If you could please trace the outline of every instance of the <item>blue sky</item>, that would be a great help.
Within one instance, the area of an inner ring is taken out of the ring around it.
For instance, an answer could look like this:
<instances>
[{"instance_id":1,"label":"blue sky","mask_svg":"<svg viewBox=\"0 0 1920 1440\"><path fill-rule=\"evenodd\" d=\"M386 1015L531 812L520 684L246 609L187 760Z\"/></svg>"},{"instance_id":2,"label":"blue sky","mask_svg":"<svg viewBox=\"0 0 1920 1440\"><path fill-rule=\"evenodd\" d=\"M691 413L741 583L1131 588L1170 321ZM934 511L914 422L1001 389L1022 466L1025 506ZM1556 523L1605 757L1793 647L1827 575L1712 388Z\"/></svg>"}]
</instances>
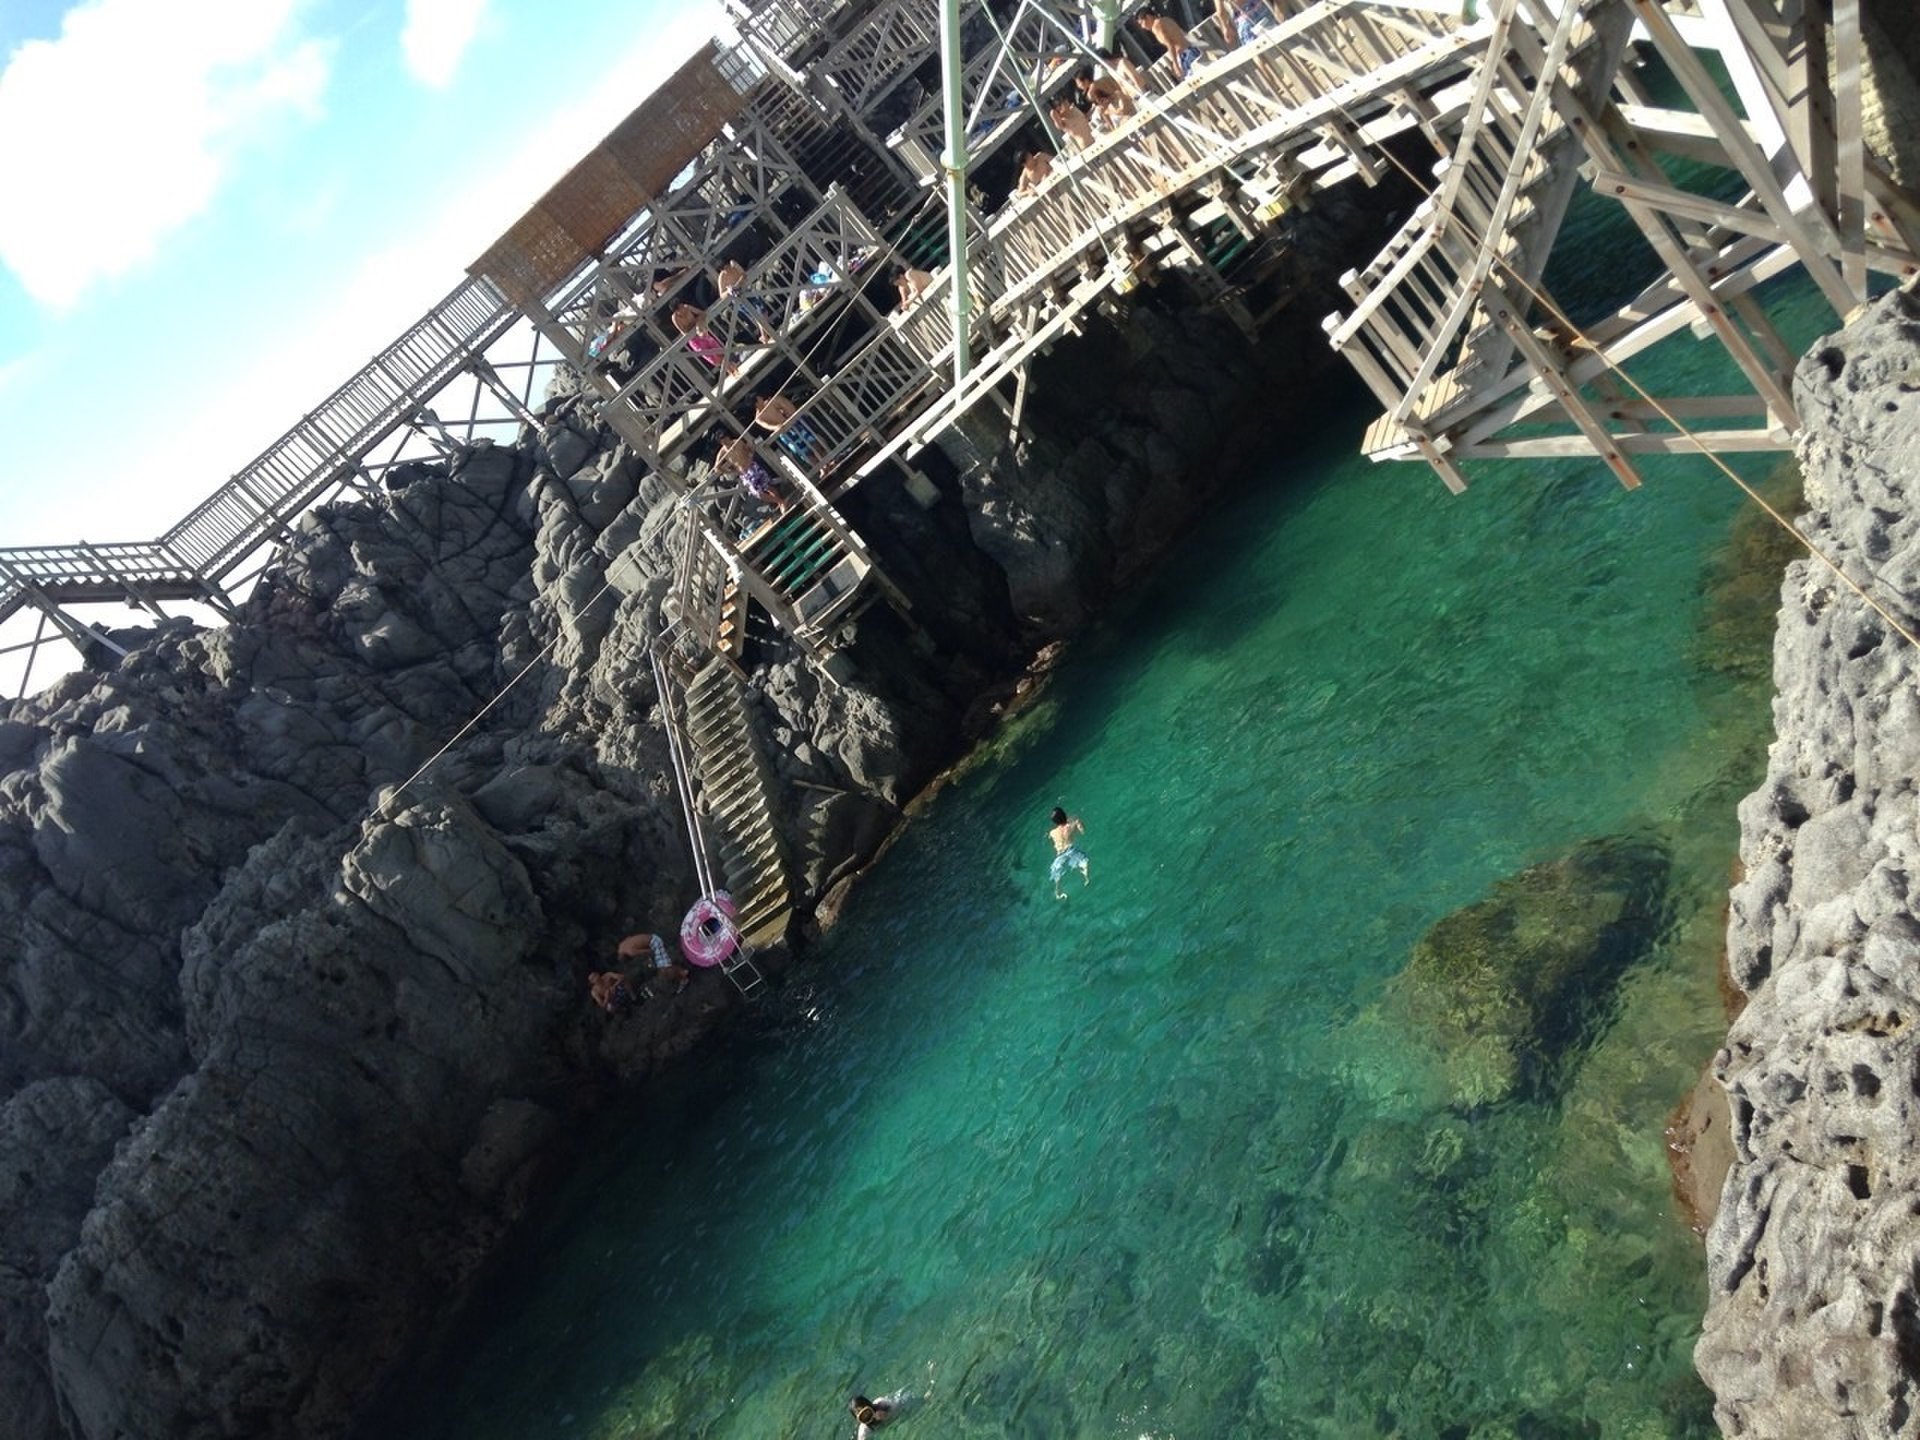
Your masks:
<instances>
[{"instance_id":1,"label":"blue sky","mask_svg":"<svg viewBox=\"0 0 1920 1440\"><path fill-rule=\"evenodd\" d=\"M0 546L149 539L166 529L460 281L466 264L720 25L710 0L627 0L621 4L509 0L0 0Z\"/></svg>"}]
</instances>

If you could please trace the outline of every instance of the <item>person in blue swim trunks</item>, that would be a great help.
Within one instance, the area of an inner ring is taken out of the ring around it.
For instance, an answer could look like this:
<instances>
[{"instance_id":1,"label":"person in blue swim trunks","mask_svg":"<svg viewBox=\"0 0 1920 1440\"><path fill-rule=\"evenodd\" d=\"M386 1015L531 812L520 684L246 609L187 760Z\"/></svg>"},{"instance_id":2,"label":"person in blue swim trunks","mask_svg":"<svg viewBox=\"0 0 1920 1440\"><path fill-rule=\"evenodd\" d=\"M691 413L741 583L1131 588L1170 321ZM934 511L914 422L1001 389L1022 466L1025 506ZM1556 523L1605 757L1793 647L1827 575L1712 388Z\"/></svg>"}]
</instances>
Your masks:
<instances>
[{"instance_id":1,"label":"person in blue swim trunks","mask_svg":"<svg viewBox=\"0 0 1920 1440\"><path fill-rule=\"evenodd\" d=\"M1215 0L1215 16L1222 36L1228 44L1246 45L1275 25L1275 18L1263 0Z\"/></svg>"},{"instance_id":2,"label":"person in blue swim trunks","mask_svg":"<svg viewBox=\"0 0 1920 1440\"><path fill-rule=\"evenodd\" d=\"M1062 808L1056 806L1052 811L1049 837L1054 847L1055 853L1050 872L1056 898L1064 900L1066 896L1061 887L1061 881L1068 869L1078 869L1083 879L1083 887L1090 882L1088 858L1075 843L1075 837L1084 833L1084 825L1078 817L1069 816Z\"/></svg>"},{"instance_id":3,"label":"person in blue swim trunks","mask_svg":"<svg viewBox=\"0 0 1920 1440\"><path fill-rule=\"evenodd\" d=\"M1178 22L1151 9L1142 9L1134 18L1134 23L1151 36L1173 57L1177 76L1183 80L1190 74L1193 66L1201 57L1201 49Z\"/></svg>"},{"instance_id":4,"label":"person in blue swim trunks","mask_svg":"<svg viewBox=\"0 0 1920 1440\"><path fill-rule=\"evenodd\" d=\"M816 437L803 418L797 418L797 407L782 394L758 396L754 402L754 420L757 425L773 434L774 438L798 460L805 462Z\"/></svg>"}]
</instances>

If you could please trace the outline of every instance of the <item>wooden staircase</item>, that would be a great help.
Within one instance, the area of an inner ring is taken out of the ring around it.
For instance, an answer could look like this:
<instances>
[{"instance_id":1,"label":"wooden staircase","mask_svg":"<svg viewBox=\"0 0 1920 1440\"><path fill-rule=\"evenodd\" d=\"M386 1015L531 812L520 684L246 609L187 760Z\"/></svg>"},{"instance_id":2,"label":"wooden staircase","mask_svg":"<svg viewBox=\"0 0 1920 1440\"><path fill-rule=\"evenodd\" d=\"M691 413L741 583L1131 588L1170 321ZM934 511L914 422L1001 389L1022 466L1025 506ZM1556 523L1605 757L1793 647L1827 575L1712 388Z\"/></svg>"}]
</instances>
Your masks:
<instances>
[{"instance_id":1,"label":"wooden staircase","mask_svg":"<svg viewBox=\"0 0 1920 1440\"><path fill-rule=\"evenodd\" d=\"M1330 341L1358 370L1386 409L1363 440L1363 452L1376 459L1426 458L1452 490L1465 489L1465 479L1449 454L1457 428L1529 385L1551 385L1564 371L1564 339L1552 325L1536 331L1535 293L1585 159L1582 137L1554 101L1561 86L1595 107L1607 96L1630 37L1634 16L1625 0L1501 0L1462 134L1452 157L1439 167L1434 191L1369 266L1340 278L1355 308L1325 321ZM1628 485L1638 480L1622 458L1615 467Z\"/></svg>"},{"instance_id":2,"label":"wooden staircase","mask_svg":"<svg viewBox=\"0 0 1920 1440\"><path fill-rule=\"evenodd\" d=\"M899 213L913 196L913 181L895 158L867 140L849 116L838 119L823 110L817 100L783 83L775 82L764 88L754 101L763 123L812 183L823 193L837 185L863 214L883 223Z\"/></svg>"},{"instance_id":3,"label":"wooden staircase","mask_svg":"<svg viewBox=\"0 0 1920 1440\"><path fill-rule=\"evenodd\" d=\"M684 685L685 735L690 743L701 828L715 848L729 890L738 905L737 925L749 948L775 942L783 938L791 913L791 895L784 851L770 812L771 774L756 741L746 706L743 675L731 658L713 654ZM730 975L751 961L742 953L725 962Z\"/></svg>"},{"instance_id":4,"label":"wooden staircase","mask_svg":"<svg viewBox=\"0 0 1920 1440\"><path fill-rule=\"evenodd\" d=\"M792 509L764 525L741 543L740 558L744 585L776 615L794 622L784 627L804 642L847 611L873 568L855 540L826 503L803 490Z\"/></svg>"}]
</instances>

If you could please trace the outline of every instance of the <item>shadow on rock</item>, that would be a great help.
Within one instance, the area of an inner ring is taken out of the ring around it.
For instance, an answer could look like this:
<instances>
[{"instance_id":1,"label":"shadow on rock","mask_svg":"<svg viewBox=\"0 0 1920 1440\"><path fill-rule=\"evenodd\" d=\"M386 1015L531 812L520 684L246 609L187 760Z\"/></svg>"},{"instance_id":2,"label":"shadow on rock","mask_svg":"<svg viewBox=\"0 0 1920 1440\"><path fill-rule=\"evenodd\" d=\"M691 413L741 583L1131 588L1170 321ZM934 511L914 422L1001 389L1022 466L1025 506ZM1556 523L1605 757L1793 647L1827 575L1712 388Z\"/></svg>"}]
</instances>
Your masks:
<instances>
[{"instance_id":1,"label":"shadow on rock","mask_svg":"<svg viewBox=\"0 0 1920 1440\"><path fill-rule=\"evenodd\" d=\"M1418 942L1387 1000L1388 1012L1424 1033L1440 1048L1453 1103L1470 1107L1515 1098L1547 1099L1560 1091L1573 1062L1606 1021L1619 978L1649 949L1664 928L1669 861L1665 848L1645 838L1617 837L1587 842L1563 858L1534 865L1496 883L1490 896L1441 919Z\"/></svg>"}]
</instances>

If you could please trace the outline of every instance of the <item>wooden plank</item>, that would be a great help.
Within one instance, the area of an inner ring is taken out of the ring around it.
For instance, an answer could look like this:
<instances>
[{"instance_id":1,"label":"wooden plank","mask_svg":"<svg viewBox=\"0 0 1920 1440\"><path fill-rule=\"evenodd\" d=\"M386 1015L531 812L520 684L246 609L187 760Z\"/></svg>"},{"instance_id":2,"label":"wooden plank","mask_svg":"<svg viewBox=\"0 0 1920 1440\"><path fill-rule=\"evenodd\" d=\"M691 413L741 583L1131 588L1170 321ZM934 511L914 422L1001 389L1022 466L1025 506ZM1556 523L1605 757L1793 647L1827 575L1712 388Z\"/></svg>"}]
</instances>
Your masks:
<instances>
[{"instance_id":1,"label":"wooden plank","mask_svg":"<svg viewBox=\"0 0 1920 1440\"><path fill-rule=\"evenodd\" d=\"M1744 429L1691 430L1684 434L1676 432L1647 432L1611 435L1610 448L1621 455L1673 455L1789 452L1793 449L1793 434L1779 427ZM1513 459L1578 458L1594 455L1594 443L1585 433L1573 435L1516 437L1456 447L1454 453L1463 458Z\"/></svg>"},{"instance_id":2,"label":"wooden plank","mask_svg":"<svg viewBox=\"0 0 1920 1440\"><path fill-rule=\"evenodd\" d=\"M1625 488L1639 488L1640 478L1613 437L1590 409L1571 383L1556 359L1550 355L1524 320L1523 313L1510 296L1502 294L1497 297L1489 296L1489 304L1495 318L1507 331L1536 374L1542 379L1589 442L1593 453L1612 470Z\"/></svg>"}]
</instances>

